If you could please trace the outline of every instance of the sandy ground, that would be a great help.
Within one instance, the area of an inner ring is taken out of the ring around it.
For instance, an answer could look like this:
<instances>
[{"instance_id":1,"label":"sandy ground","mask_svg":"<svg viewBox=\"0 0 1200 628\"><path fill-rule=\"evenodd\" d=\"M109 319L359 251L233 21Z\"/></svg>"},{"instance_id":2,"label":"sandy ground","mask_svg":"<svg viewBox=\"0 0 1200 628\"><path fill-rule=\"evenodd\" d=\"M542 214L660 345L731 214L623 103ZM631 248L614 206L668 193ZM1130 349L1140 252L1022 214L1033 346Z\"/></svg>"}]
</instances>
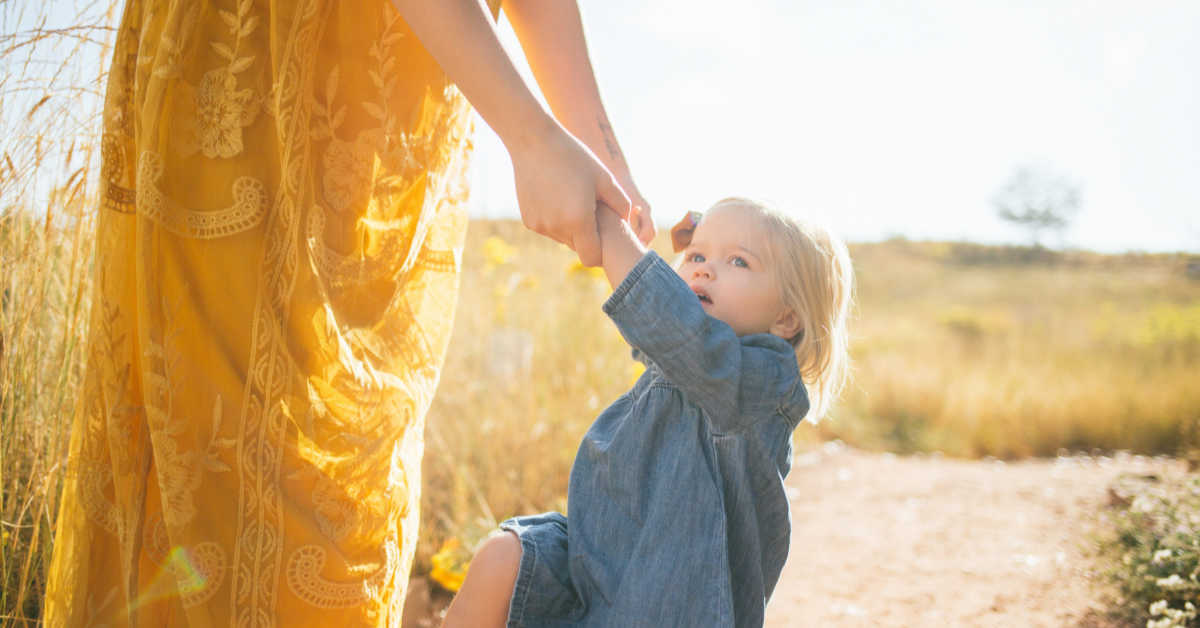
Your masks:
<instances>
[{"instance_id":1,"label":"sandy ground","mask_svg":"<svg viewBox=\"0 0 1200 628\"><path fill-rule=\"evenodd\" d=\"M1149 473L1179 472L1181 463L1133 456L1075 457L1019 462L949 460L935 456L906 457L863 453L831 443L819 450L798 455L788 482L792 507L793 531L790 555L767 611L767 627L819 626L874 627L972 626L991 627L1102 627L1101 585L1092 578L1089 539L1108 500L1107 487L1120 472Z\"/></svg>"},{"instance_id":2,"label":"sandy ground","mask_svg":"<svg viewBox=\"0 0 1200 628\"><path fill-rule=\"evenodd\" d=\"M837 443L827 443L819 449L797 455L787 482L792 506L793 532L789 558L767 610L766 627L994 627L1115 628L1102 619L1101 584L1092 577L1089 539L1108 503L1108 487L1119 473L1182 473L1182 462L1121 455L1114 457L1072 457L1018 462L950 460L936 456L903 457L852 450ZM428 583L417 577L406 610L405 628L435 627L449 597L430 593Z\"/></svg>"}]
</instances>

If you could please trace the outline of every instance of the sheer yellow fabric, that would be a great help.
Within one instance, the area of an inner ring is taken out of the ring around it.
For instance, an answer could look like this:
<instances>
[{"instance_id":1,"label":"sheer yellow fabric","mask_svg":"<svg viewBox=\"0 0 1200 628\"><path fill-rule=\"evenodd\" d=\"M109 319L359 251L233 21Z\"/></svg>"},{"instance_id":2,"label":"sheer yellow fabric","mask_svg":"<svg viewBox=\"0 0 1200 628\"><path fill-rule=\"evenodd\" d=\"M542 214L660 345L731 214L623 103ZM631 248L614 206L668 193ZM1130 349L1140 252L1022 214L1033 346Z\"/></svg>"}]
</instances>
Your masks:
<instances>
[{"instance_id":1,"label":"sheer yellow fabric","mask_svg":"<svg viewBox=\"0 0 1200 628\"><path fill-rule=\"evenodd\" d=\"M424 418L436 385L451 326L465 226L465 168L470 149L469 106L386 0L128 0L116 40L104 120L102 207L86 381L75 423L45 607L49 626L323 626L398 625L416 539Z\"/></svg>"}]
</instances>

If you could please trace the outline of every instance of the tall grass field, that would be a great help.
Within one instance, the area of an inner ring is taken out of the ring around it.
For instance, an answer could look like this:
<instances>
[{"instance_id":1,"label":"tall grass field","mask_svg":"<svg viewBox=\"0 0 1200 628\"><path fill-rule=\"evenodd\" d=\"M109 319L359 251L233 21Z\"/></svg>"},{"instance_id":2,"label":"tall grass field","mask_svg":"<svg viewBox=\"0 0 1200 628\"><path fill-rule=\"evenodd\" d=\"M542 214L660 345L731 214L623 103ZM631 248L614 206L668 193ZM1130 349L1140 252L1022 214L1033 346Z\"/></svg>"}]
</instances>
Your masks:
<instances>
[{"instance_id":1,"label":"tall grass field","mask_svg":"<svg viewBox=\"0 0 1200 628\"><path fill-rule=\"evenodd\" d=\"M955 243L892 241L850 246L858 281L852 332L853 379L830 418L815 426L803 423L794 437L798 448L835 438L859 447L904 453L940 451L950 456L1014 458L1055 455L1061 451L1127 450L1152 454L1178 454L1200 446L1200 278L1188 277L1186 255L1112 255ZM578 441L597 413L630 385L638 372L621 337L599 308L609 289L600 275L574 266L569 251L525 231L517 222L475 221L469 232L460 304L445 373L428 420L421 561L445 539L510 515L563 507L568 472Z\"/></svg>"},{"instance_id":2,"label":"tall grass field","mask_svg":"<svg viewBox=\"0 0 1200 628\"><path fill-rule=\"evenodd\" d=\"M1109 255L895 240L850 247L858 279L852 345L854 379L830 418L818 425L802 424L795 436L799 448L834 437L863 448L908 452L940 451L950 456L1011 458L1053 455L1063 450L1127 450L1152 454L1179 454L1200 446L1200 280L1188 277L1185 255ZM432 557L448 538L476 539L504 516L564 508L567 475L578 441L596 414L628 387L640 372L626 345L599 308L609 291L601 273L579 267L567 249L525 231L518 222L476 220L470 226L453 338L437 397L428 417L418 572L429 572ZM4 624L36 617L47 564L68 432L80 379L93 247L89 204L75 201L50 219L10 208L0 218L0 343L0 470Z\"/></svg>"}]
</instances>

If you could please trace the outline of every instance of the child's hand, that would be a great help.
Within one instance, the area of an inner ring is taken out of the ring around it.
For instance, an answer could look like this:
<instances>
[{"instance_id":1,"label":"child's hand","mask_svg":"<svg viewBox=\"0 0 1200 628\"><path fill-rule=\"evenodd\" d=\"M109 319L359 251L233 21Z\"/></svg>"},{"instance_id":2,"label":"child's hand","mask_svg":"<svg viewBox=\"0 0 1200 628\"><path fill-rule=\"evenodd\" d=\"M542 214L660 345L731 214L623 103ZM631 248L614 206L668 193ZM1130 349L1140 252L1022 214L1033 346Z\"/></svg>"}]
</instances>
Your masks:
<instances>
[{"instance_id":1,"label":"child's hand","mask_svg":"<svg viewBox=\"0 0 1200 628\"><path fill-rule=\"evenodd\" d=\"M684 250L690 243L696 227L699 223L702 213L694 211L689 211L685 215L670 231L672 244L674 252L678 253Z\"/></svg>"},{"instance_id":2,"label":"child's hand","mask_svg":"<svg viewBox=\"0 0 1200 628\"><path fill-rule=\"evenodd\" d=\"M596 209L596 221L602 249L602 264L611 286L615 289L647 250L632 229L630 224L602 203L598 203Z\"/></svg>"}]
</instances>

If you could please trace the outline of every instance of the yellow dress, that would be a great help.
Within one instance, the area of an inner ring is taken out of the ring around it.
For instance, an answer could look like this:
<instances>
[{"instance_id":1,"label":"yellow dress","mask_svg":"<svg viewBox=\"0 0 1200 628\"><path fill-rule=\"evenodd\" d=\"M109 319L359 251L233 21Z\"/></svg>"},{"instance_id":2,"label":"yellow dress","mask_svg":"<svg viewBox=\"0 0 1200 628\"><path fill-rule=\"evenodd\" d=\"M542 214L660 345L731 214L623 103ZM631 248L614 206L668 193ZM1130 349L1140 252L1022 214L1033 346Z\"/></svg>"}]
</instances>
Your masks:
<instances>
[{"instance_id":1,"label":"yellow dress","mask_svg":"<svg viewBox=\"0 0 1200 628\"><path fill-rule=\"evenodd\" d=\"M387 0L128 0L115 43L104 119L102 192L86 381L75 422L45 605L47 626L398 626L417 534L424 417L436 386L451 327L465 227L465 169L470 150L470 108Z\"/></svg>"}]
</instances>

